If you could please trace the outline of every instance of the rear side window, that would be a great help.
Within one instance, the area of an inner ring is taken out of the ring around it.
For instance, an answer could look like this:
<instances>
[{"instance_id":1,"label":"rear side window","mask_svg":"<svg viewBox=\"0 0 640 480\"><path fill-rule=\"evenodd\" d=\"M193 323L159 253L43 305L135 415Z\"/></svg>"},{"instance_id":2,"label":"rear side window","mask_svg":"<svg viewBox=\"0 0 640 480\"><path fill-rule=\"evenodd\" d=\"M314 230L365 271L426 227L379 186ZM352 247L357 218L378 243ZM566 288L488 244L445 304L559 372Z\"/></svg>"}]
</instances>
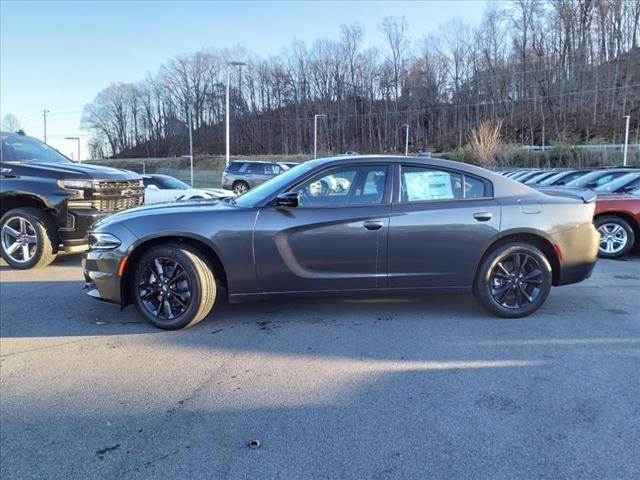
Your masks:
<instances>
[{"instance_id":1,"label":"rear side window","mask_svg":"<svg viewBox=\"0 0 640 480\"><path fill-rule=\"evenodd\" d=\"M483 198L488 196L486 182L480 179L454 172L429 168L410 166L402 166L401 171L401 201L405 203L438 200L453 200L467 198Z\"/></svg>"}]
</instances>

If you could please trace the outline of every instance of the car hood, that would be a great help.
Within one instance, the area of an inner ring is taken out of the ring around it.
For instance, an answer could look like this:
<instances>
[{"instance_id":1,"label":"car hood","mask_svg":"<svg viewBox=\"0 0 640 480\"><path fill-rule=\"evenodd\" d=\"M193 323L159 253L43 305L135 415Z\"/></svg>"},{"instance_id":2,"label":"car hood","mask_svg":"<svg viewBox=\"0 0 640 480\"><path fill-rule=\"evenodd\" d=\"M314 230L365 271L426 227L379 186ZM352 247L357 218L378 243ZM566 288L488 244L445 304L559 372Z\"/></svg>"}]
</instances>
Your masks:
<instances>
[{"instance_id":1,"label":"car hood","mask_svg":"<svg viewBox=\"0 0 640 480\"><path fill-rule=\"evenodd\" d=\"M49 172L55 172L60 175L60 178L73 178L109 180L131 180L140 179L139 175L131 171L98 165L75 163L40 163L20 162L20 166L36 170L45 170Z\"/></svg>"},{"instance_id":2,"label":"car hood","mask_svg":"<svg viewBox=\"0 0 640 480\"><path fill-rule=\"evenodd\" d=\"M94 224L93 229L101 228L114 223L130 222L140 218L148 218L154 216L159 216L175 214L180 215L185 213L198 212L222 212L235 210L245 207L240 207L232 203L214 199L206 199L202 200L186 200L178 202L151 204L133 208L116 213L101 220Z\"/></svg>"}]
</instances>

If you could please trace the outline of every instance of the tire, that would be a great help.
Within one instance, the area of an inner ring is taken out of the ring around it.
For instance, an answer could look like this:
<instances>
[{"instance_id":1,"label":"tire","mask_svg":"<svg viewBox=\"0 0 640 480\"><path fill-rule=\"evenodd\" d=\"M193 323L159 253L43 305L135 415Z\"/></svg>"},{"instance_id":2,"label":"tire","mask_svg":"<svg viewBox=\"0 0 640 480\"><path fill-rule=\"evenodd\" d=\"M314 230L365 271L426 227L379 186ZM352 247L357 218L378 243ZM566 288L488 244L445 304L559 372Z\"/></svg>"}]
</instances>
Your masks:
<instances>
[{"instance_id":1,"label":"tire","mask_svg":"<svg viewBox=\"0 0 640 480\"><path fill-rule=\"evenodd\" d=\"M29 269L47 266L56 258L58 243L57 230L53 220L49 214L33 207L25 207L10 210L4 214L0 220L0 253L3 259L11 266L18 269Z\"/></svg>"},{"instance_id":2,"label":"tire","mask_svg":"<svg viewBox=\"0 0 640 480\"><path fill-rule=\"evenodd\" d=\"M635 234L633 229L629 223L623 218L613 215L605 215L597 218L595 222L596 228L601 236L598 252L598 255L603 258L618 258L630 252L634 246L635 240Z\"/></svg>"},{"instance_id":3,"label":"tire","mask_svg":"<svg viewBox=\"0 0 640 480\"><path fill-rule=\"evenodd\" d=\"M246 192L249 191L250 187L248 183L244 181L236 181L233 185L233 192L237 195L241 195Z\"/></svg>"},{"instance_id":4,"label":"tire","mask_svg":"<svg viewBox=\"0 0 640 480\"><path fill-rule=\"evenodd\" d=\"M142 316L151 324L161 329L172 330L190 327L204 319L213 307L217 292L215 279L210 267L201 253L187 246L174 244L155 246L143 253L135 267L131 288L136 307ZM162 279L168 282L157 281ZM173 266L177 264L179 268Z\"/></svg>"},{"instance_id":5,"label":"tire","mask_svg":"<svg viewBox=\"0 0 640 480\"><path fill-rule=\"evenodd\" d=\"M488 255L481 264L474 282L474 294L478 302L486 309L498 316L506 318L520 318L531 314L543 305L550 291L552 283L552 269L547 259L541 251L532 245L519 242L511 242L499 246Z\"/></svg>"}]
</instances>

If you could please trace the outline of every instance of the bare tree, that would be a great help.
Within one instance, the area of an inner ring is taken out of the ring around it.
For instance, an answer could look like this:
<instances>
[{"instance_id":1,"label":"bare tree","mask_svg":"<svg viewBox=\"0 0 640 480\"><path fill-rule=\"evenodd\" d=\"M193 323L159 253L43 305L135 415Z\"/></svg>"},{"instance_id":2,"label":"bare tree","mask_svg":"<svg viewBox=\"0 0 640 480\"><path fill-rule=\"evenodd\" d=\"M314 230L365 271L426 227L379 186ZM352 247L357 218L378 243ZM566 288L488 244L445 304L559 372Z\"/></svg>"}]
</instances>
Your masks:
<instances>
[{"instance_id":1,"label":"bare tree","mask_svg":"<svg viewBox=\"0 0 640 480\"><path fill-rule=\"evenodd\" d=\"M11 113L7 113L2 120L2 128L7 131L15 132L21 129L21 125L17 116Z\"/></svg>"}]
</instances>

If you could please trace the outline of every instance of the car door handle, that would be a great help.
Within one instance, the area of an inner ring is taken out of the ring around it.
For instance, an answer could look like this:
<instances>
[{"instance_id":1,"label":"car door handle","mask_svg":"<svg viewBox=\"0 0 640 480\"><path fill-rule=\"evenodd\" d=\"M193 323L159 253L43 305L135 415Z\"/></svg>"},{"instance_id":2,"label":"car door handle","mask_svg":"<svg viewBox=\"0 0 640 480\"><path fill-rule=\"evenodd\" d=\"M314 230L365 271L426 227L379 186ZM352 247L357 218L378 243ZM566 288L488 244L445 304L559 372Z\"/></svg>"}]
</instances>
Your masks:
<instances>
[{"instance_id":1,"label":"car door handle","mask_svg":"<svg viewBox=\"0 0 640 480\"><path fill-rule=\"evenodd\" d=\"M473 216L476 220L482 222L489 221L492 217L492 213L488 212L478 212L473 215Z\"/></svg>"},{"instance_id":2,"label":"car door handle","mask_svg":"<svg viewBox=\"0 0 640 480\"><path fill-rule=\"evenodd\" d=\"M370 230L378 230L383 227L383 222L381 221L367 221L363 224L365 229Z\"/></svg>"}]
</instances>

